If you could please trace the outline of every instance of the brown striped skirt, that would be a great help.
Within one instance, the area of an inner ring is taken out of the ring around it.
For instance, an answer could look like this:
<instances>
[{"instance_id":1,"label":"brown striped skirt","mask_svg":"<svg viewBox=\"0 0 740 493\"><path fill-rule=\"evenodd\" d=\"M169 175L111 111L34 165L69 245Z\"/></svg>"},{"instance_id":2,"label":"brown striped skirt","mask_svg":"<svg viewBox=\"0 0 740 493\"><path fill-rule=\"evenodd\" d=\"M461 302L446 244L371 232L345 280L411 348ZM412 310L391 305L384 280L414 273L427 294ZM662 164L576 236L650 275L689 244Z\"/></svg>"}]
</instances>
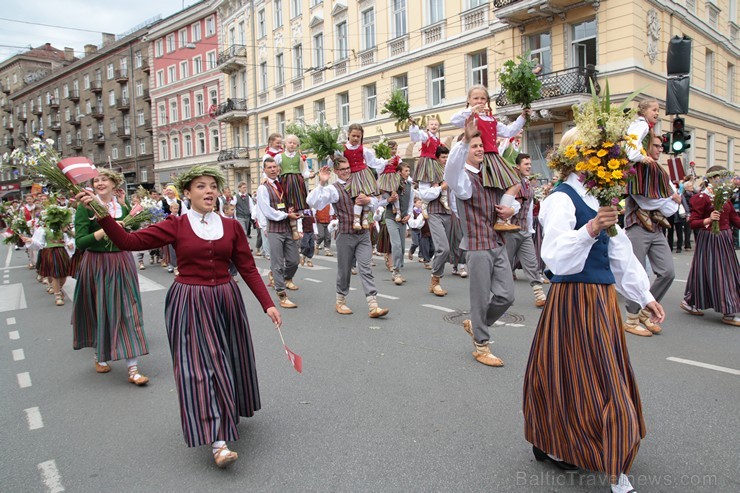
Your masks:
<instances>
[{"instance_id":1,"label":"brown striped skirt","mask_svg":"<svg viewBox=\"0 0 740 493\"><path fill-rule=\"evenodd\" d=\"M379 191L391 193L398 190L400 186L400 174L396 172L390 172L388 173L383 173L378 177L377 184Z\"/></svg>"},{"instance_id":2,"label":"brown striped skirt","mask_svg":"<svg viewBox=\"0 0 740 493\"><path fill-rule=\"evenodd\" d=\"M209 444L216 440L233 441L239 438L237 426L240 416L250 417L261 407L254 352L248 319L240 290L234 280L214 286L189 285L174 281L167 294L165 308L165 317L180 408L182 429L186 443L190 447Z\"/></svg>"},{"instance_id":3,"label":"brown striped skirt","mask_svg":"<svg viewBox=\"0 0 740 493\"><path fill-rule=\"evenodd\" d=\"M131 252L99 252L85 251L79 269L74 295L74 305L72 318L74 350L89 347L96 348L98 361L104 362L140 356L148 353L148 347L143 329L143 315L136 266Z\"/></svg>"},{"instance_id":4,"label":"brown striped skirt","mask_svg":"<svg viewBox=\"0 0 740 493\"><path fill-rule=\"evenodd\" d=\"M360 193L370 196L378 195L377 181L371 169L367 167L359 171L351 173L348 182L350 186L349 194L353 198L357 197Z\"/></svg>"},{"instance_id":5,"label":"brown striped skirt","mask_svg":"<svg viewBox=\"0 0 740 493\"><path fill-rule=\"evenodd\" d=\"M497 188L506 190L516 184L521 184L521 179L518 174L498 153L492 152L485 152L482 165L483 175L482 173L483 186L490 188Z\"/></svg>"},{"instance_id":6,"label":"brown striped skirt","mask_svg":"<svg viewBox=\"0 0 740 493\"><path fill-rule=\"evenodd\" d=\"M415 182L441 183L443 180L444 170L437 160L429 157L419 157L413 171L412 179Z\"/></svg>"},{"instance_id":7,"label":"brown striped skirt","mask_svg":"<svg viewBox=\"0 0 740 493\"><path fill-rule=\"evenodd\" d=\"M578 283L554 283L550 289L533 341L525 374L523 404L525 439L542 450L586 470L605 472L614 479L621 473L628 474L637 453L641 439L646 433L637 384L629 359L615 286Z\"/></svg>"},{"instance_id":8,"label":"brown striped skirt","mask_svg":"<svg viewBox=\"0 0 740 493\"><path fill-rule=\"evenodd\" d=\"M389 232L385 221L383 221L380 226L380 230L378 233L377 244L376 249L378 253L384 254L388 254L392 253L391 248L391 244Z\"/></svg>"},{"instance_id":9,"label":"brown striped skirt","mask_svg":"<svg viewBox=\"0 0 740 493\"><path fill-rule=\"evenodd\" d=\"M39 275L44 277L61 278L65 278L69 275L70 267L70 258L66 250L62 245L58 247L47 247L42 249L39 253L40 264L39 269Z\"/></svg>"},{"instance_id":10,"label":"brown striped skirt","mask_svg":"<svg viewBox=\"0 0 740 493\"><path fill-rule=\"evenodd\" d=\"M84 250L76 249L75 252L70 261L70 266L68 275L73 278L77 278L77 274L84 254Z\"/></svg>"},{"instance_id":11,"label":"brown striped skirt","mask_svg":"<svg viewBox=\"0 0 740 493\"><path fill-rule=\"evenodd\" d=\"M722 230L719 234L713 234L710 230L700 229L697 234L695 250L686 286L684 297L686 303L699 309L713 309L719 313L726 314L735 314L740 312L740 267L736 253L734 249L731 229Z\"/></svg>"},{"instance_id":12,"label":"brown striped skirt","mask_svg":"<svg viewBox=\"0 0 740 493\"><path fill-rule=\"evenodd\" d=\"M297 173L287 173L280 176L281 181L285 190L285 200L287 207L292 207L296 212L305 210L309 208L306 202L307 192L305 181L302 175Z\"/></svg>"}]
</instances>

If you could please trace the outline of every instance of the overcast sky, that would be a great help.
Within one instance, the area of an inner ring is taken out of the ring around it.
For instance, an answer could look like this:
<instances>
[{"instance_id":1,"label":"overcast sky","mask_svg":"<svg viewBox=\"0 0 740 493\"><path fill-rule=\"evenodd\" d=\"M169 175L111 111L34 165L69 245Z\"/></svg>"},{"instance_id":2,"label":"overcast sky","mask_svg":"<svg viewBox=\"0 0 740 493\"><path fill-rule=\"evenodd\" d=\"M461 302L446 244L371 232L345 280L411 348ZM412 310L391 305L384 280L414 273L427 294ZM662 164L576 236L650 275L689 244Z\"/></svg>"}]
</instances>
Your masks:
<instances>
[{"instance_id":1,"label":"overcast sky","mask_svg":"<svg viewBox=\"0 0 740 493\"><path fill-rule=\"evenodd\" d=\"M48 42L57 48L71 47L75 49L77 57L84 51L84 44L102 44L101 32L117 34L123 33L151 18L160 15L164 18L180 10L184 6L192 4L197 0L1 0L0 18L0 62L26 49L30 46L36 47ZM83 29L96 32L78 31L9 21L4 19Z\"/></svg>"}]
</instances>

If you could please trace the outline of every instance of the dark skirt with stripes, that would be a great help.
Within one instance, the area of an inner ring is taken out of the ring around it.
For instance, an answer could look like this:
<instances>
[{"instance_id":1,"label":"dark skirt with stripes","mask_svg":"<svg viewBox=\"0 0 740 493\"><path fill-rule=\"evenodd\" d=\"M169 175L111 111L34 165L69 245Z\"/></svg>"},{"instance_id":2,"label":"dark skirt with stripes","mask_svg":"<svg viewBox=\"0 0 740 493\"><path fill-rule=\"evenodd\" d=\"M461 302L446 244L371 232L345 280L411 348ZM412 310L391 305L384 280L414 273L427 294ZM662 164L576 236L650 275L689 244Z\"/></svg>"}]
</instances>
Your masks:
<instances>
[{"instance_id":1,"label":"dark skirt with stripes","mask_svg":"<svg viewBox=\"0 0 740 493\"><path fill-rule=\"evenodd\" d=\"M237 425L241 416L250 417L261 408L253 345L248 320L241 293L235 282L231 280L227 283L214 286L190 285L174 282L168 291L165 308L165 317L181 414L182 429L186 443L191 447L209 444L217 440L232 441L239 439Z\"/></svg>"},{"instance_id":2,"label":"dark skirt with stripes","mask_svg":"<svg viewBox=\"0 0 740 493\"><path fill-rule=\"evenodd\" d=\"M542 259L541 252L542 248L543 236L543 230L541 225L539 222L537 217L534 217L533 225L535 232L533 235L533 240L539 273L543 273L545 269L545 265Z\"/></svg>"},{"instance_id":3,"label":"dark skirt with stripes","mask_svg":"<svg viewBox=\"0 0 740 493\"><path fill-rule=\"evenodd\" d=\"M449 255L449 261L451 265L456 267L457 265L466 263L464 250L460 249L460 244L463 237L463 232L461 222L458 216L451 212L450 231L448 239L450 252Z\"/></svg>"},{"instance_id":4,"label":"dark skirt with stripes","mask_svg":"<svg viewBox=\"0 0 740 493\"><path fill-rule=\"evenodd\" d=\"M285 192L285 200L287 207L292 207L296 212L305 210L309 208L306 202L307 192L305 181L302 175L297 173L288 173L280 176Z\"/></svg>"},{"instance_id":5,"label":"dark skirt with stripes","mask_svg":"<svg viewBox=\"0 0 740 493\"><path fill-rule=\"evenodd\" d=\"M166 265L171 265L171 258L170 251L168 247L169 246L164 246L161 248L162 262L162 263L166 263Z\"/></svg>"},{"instance_id":6,"label":"dark skirt with stripes","mask_svg":"<svg viewBox=\"0 0 740 493\"><path fill-rule=\"evenodd\" d=\"M614 479L621 473L628 474L646 432L636 380L630 363L615 286L578 283L554 283L551 287L535 333L524 380L523 408L526 440L546 452L586 470L604 472Z\"/></svg>"},{"instance_id":7,"label":"dark skirt with stripes","mask_svg":"<svg viewBox=\"0 0 740 493\"><path fill-rule=\"evenodd\" d=\"M143 328L143 317L137 271L133 256L130 252L99 252L85 251L79 269L74 295L74 305L72 318L74 350L89 347L96 348L98 361L103 362L135 357L148 354L148 347Z\"/></svg>"},{"instance_id":8,"label":"dark skirt with stripes","mask_svg":"<svg viewBox=\"0 0 740 493\"><path fill-rule=\"evenodd\" d=\"M39 272L40 276L56 278L67 278L70 268L70 258L66 250L62 245L58 247L51 247L43 248L39 253L40 265Z\"/></svg>"},{"instance_id":9,"label":"dark skirt with stripes","mask_svg":"<svg viewBox=\"0 0 740 493\"><path fill-rule=\"evenodd\" d=\"M369 222L369 228L371 244L374 246L378 244L377 243L379 235L378 229L376 229L375 224L374 222Z\"/></svg>"},{"instance_id":10,"label":"dark skirt with stripes","mask_svg":"<svg viewBox=\"0 0 740 493\"><path fill-rule=\"evenodd\" d=\"M437 160L429 157L419 157L415 166L412 178L414 182L422 182L435 183L440 184L443 180L444 170Z\"/></svg>"},{"instance_id":11,"label":"dark skirt with stripes","mask_svg":"<svg viewBox=\"0 0 740 493\"><path fill-rule=\"evenodd\" d=\"M484 187L493 188L497 188L506 190L516 184L521 184L521 179L518 174L498 153L492 152L487 152L484 154L482 179Z\"/></svg>"},{"instance_id":12,"label":"dark skirt with stripes","mask_svg":"<svg viewBox=\"0 0 740 493\"><path fill-rule=\"evenodd\" d=\"M713 234L710 230L700 229L697 234L695 250L688 278L684 296L686 303L699 309L711 309L723 314L735 314L740 312L740 268L737 255L734 249L731 229L722 230L719 234Z\"/></svg>"},{"instance_id":13,"label":"dark skirt with stripes","mask_svg":"<svg viewBox=\"0 0 740 493\"><path fill-rule=\"evenodd\" d=\"M387 173L381 173L377 181L377 186L380 191L385 192L391 193L398 190L400 186L400 174L396 172L389 172Z\"/></svg>"},{"instance_id":14,"label":"dark skirt with stripes","mask_svg":"<svg viewBox=\"0 0 740 493\"><path fill-rule=\"evenodd\" d=\"M376 249L378 253L383 254L388 254L392 253L391 248L391 244L389 232L386 223L382 221L378 235Z\"/></svg>"},{"instance_id":15,"label":"dark skirt with stripes","mask_svg":"<svg viewBox=\"0 0 740 493\"><path fill-rule=\"evenodd\" d=\"M378 195L377 181L371 169L367 167L360 171L351 173L348 181L350 185L350 195L352 198L356 197L361 193L370 196Z\"/></svg>"},{"instance_id":16,"label":"dark skirt with stripes","mask_svg":"<svg viewBox=\"0 0 740 493\"><path fill-rule=\"evenodd\" d=\"M84 254L84 250L76 249L70 261L69 273L68 274L70 277L77 278L77 274Z\"/></svg>"}]
</instances>

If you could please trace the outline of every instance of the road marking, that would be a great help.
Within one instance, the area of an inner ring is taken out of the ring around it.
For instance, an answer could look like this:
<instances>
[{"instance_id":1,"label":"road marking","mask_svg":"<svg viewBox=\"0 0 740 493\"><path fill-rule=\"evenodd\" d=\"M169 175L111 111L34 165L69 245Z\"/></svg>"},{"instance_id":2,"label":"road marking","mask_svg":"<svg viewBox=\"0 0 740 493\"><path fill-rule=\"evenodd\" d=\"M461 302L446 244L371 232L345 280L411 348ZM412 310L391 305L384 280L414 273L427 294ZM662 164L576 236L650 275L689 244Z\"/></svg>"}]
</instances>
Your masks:
<instances>
[{"instance_id":1,"label":"road marking","mask_svg":"<svg viewBox=\"0 0 740 493\"><path fill-rule=\"evenodd\" d=\"M725 367L709 364L691 360L673 357L668 357L667 360L688 365L695 366L703 368L727 373L735 375L740 375L740 370L733 369Z\"/></svg>"},{"instance_id":2,"label":"road marking","mask_svg":"<svg viewBox=\"0 0 740 493\"><path fill-rule=\"evenodd\" d=\"M10 330L9 335L10 340L18 340L19 338L19 332L17 331L11 331Z\"/></svg>"},{"instance_id":3,"label":"road marking","mask_svg":"<svg viewBox=\"0 0 740 493\"><path fill-rule=\"evenodd\" d=\"M4 284L6 285L10 283L10 281L8 280L4 280L3 283Z\"/></svg>"},{"instance_id":4,"label":"road marking","mask_svg":"<svg viewBox=\"0 0 740 493\"><path fill-rule=\"evenodd\" d=\"M455 312L456 310L451 309L444 307L436 305L428 304L424 304L421 306L434 309L449 313Z\"/></svg>"},{"instance_id":5,"label":"road marking","mask_svg":"<svg viewBox=\"0 0 740 493\"><path fill-rule=\"evenodd\" d=\"M358 288L350 287L349 290L352 291L356 291L357 289Z\"/></svg>"},{"instance_id":6,"label":"road marking","mask_svg":"<svg viewBox=\"0 0 740 493\"><path fill-rule=\"evenodd\" d=\"M6 285L0 286L0 312L7 311L13 311L27 308L27 306L24 289L22 283L9 284L8 280L3 282Z\"/></svg>"},{"instance_id":7,"label":"road marking","mask_svg":"<svg viewBox=\"0 0 740 493\"><path fill-rule=\"evenodd\" d=\"M397 297L378 293L377 296L378 297L387 299L392 300L398 300L401 298Z\"/></svg>"},{"instance_id":8,"label":"road marking","mask_svg":"<svg viewBox=\"0 0 740 493\"><path fill-rule=\"evenodd\" d=\"M39 463L37 466L41 474L42 480L48 493L59 493L65 491L65 489L61 483L61 478L54 460Z\"/></svg>"},{"instance_id":9,"label":"road marking","mask_svg":"<svg viewBox=\"0 0 740 493\"><path fill-rule=\"evenodd\" d=\"M15 317L10 317L6 319L6 324L9 325L14 325L16 324L16 320Z\"/></svg>"},{"instance_id":10,"label":"road marking","mask_svg":"<svg viewBox=\"0 0 740 493\"><path fill-rule=\"evenodd\" d=\"M12 259L12 248L9 244L5 264L5 268L8 268Z\"/></svg>"},{"instance_id":11,"label":"road marking","mask_svg":"<svg viewBox=\"0 0 740 493\"><path fill-rule=\"evenodd\" d=\"M688 283L687 282L687 280L675 279L674 278L674 282Z\"/></svg>"},{"instance_id":12,"label":"road marking","mask_svg":"<svg viewBox=\"0 0 740 493\"><path fill-rule=\"evenodd\" d=\"M31 408L25 409L26 416L29 428L31 430L39 429L44 427L43 421L38 407L33 407Z\"/></svg>"},{"instance_id":13,"label":"road marking","mask_svg":"<svg viewBox=\"0 0 740 493\"><path fill-rule=\"evenodd\" d=\"M303 278L303 280L315 283L322 283L323 281L311 278Z\"/></svg>"},{"instance_id":14,"label":"road marking","mask_svg":"<svg viewBox=\"0 0 740 493\"><path fill-rule=\"evenodd\" d=\"M24 350L22 349L16 349L12 351L13 359L15 361L20 361L25 359Z\"/></svg>"},{"instance_id":15,"label":"road marking","mask_svg":"<svg viewBox=\"0 0 740 493\"><path fill-rule=\"evenodd\" d=\"M3 275L4 278L9 278L10 275L9 272L5 271Z\"/></svg>"},{"instance_id":16,"label":"road marking","mask_svg":"<svg viewBox=\"0 0 740 493\"><path fill-rule=\"evenodd\" d=\"M18 383L20 388L26 388L32 386L32 384L29 372L23 372L18 374L17 373L17 377Z\"/></svg>"},{"instance_id":17,"label":"road marking","mask_svg":"<svg viewBox=\"0 0 740 493\"><path fill-rule=\"evenodd\" d=\"M324 270L332 270L330 269L332 268L323 266L317 265L312 266L314 267L300 266L302 269L306 269L319 271Z\"/></svg>"},{"instance_id":18,"label":"road marking","mask_svg":"<svg viewBox=\"0 0 740 493\"><path fill-rule=\"evenodd\" d=\"M335 263L337 263L337 261L336 257L316 256L315 257L314 255L313 260L318 260L330 262Z\"/></svg>"}]
</instances>

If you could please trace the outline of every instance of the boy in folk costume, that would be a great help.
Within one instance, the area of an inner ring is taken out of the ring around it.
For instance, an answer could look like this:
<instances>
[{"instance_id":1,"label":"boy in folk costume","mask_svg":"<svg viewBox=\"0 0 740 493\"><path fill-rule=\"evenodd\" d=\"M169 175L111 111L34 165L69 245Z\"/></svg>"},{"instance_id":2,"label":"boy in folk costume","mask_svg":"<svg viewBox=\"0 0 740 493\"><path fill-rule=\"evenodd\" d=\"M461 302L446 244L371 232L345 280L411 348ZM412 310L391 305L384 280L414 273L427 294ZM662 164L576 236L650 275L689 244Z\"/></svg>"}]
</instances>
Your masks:
<instances>
[{"instance_id":1,"label":"boy in folk costume","mask_svg":"<svg viewBox=\"0 0 740 493\"><path fill-rule=\"evenodd\" d=\"M295 135L290 134L285 137L285 151L276 155L274 160L280 167L280 179L285 189L285 195L286 203L289 212L293 212L300 213L308 208L306 201L307 191L305 180L310 177L310 173L306 165L305 157L300 154L299 150L300 142L299 138ZM294 240L300 239L296 220L290 220L290 226Z\"/></svg>"},{"instance_id":2,"label":"boy in folk costume","mask_svg":"<svg viewBox=\"0 0 740 493\"><path fill-rule=\"evenodd\" d=\"M391 150L391 157L377 179L378 189L382 192L381 197L386 200L399 188L400 182L400 176L397 172L397 168L401 161L400 156L397 155L397 142L393 141L388 141L387 145ZM402 217L402 211L398 209L396 202L388 202L388 208L395 216L395 221L400 221Z\"/></svg>"},{"instance_id":3,"label":"boy in folk costume","mask_svg":"<svg viewBox=\"0 0 740 493\"><path fill-rule=\"evenodd\" d=\"M317 231L315 253L317 255L323 243L324 253L325 256L332 256L334 255L331 249L331 234L328 229L328 227L334 215L333 209L331 205L328 205L320 210L316 210L315 215Z\"/></svg>"},{"instance_id":4,"label":"boy in folk costume","mask_svg":"<svg viewBox=\"0 0 740 493\"><path fill-rule=\"evenodd\" d=\"M413 192L412 188L413 182L409 180L410 168L408 164L403 163L398 165L399 185L386 201L389 205L385 211L385 222L390 238L392 258L392 280L397 285L402 285L406 280L400 275L404 264L405 241L407 224L413 212ZM383 200L380 205L385 205Z\"/></svg>"},{"instance_id":5,"label":"boy in folk costume","mask_svg":"<svg viewBox=\"0 0 740 493\"><path fill-rule=\"evenodd\" d=\"M334 160L334 171L338 180L330 186L328 182L331 175L329 166L321 168L319 175L320 185L309 193L307 201L312 208L319 210L332 203L338 218L338 234L336 240L337 259L336 312L343 315L354 313L346 304L346 297L349 292L352 264L356 260L368 306L370 318L378 318L387 314L389 310L378 306L374 277L371 267L372 249L369 232L363 229L358 230L353 227L356 206L375 210L378 205L378 199L362 194L353 199L349 190L350 184L351 167L347 159L338 155Z\"/></svg>"},{"instance_id":6,"label":"boy in folk costume","mask_svg":"<svg viewBox=\"0 0 740 493\"><path fill-rule=\"evenodd\" d=\"M309 268L314 267L312 261L315 251L314 245L315 241L315 236L317 232L316 221L315 215L311 209L306 209L302 215L302 219L298 223L298 228L300 236L300 266L304 265Z\"/></svg>"},{"instance_id":7,"label":"boy in folk costume","mask_svg":"<svg viewBox=\"0 0 740 493\"><path fill-rule=\"evenodd\" d=\"M465 127L464 139L453 147L445 169L444 178L455 195L464 236L460 247L466 250L467 263L470 268L470 319L463 322L464 329L472 337L474 345L473 355L476 361L488 366L499 367L504 365L503 361L492 354L489 345L490 336L489 327L499 319L514 301L514 290L511 268L505 248L493 226L496 217L509 218L521 209L516 201L510 206L500 205L503 190L483 186L483 174L484 146L479 132L472 123Z\"/></svg>"}]
</instances>

